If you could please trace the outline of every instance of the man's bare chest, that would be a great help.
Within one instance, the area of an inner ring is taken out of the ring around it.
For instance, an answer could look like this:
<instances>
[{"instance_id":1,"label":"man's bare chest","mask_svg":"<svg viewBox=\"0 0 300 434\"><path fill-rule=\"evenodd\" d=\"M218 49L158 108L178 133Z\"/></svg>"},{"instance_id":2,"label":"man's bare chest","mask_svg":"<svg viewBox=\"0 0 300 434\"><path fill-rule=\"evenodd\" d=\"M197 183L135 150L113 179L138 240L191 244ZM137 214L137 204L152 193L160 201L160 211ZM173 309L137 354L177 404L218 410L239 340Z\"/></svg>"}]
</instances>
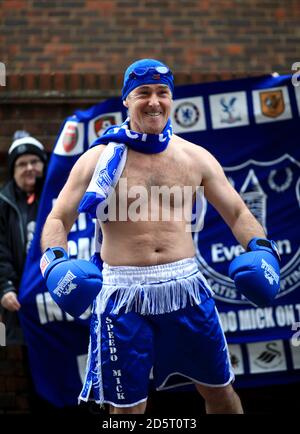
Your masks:
<instances>
[{"instance_id":1,"label":"man's bare chest","mask_svg":"<svg viewBox=\"0 0 300 434\"><path fill-rule=\"evenodd\" d=\"M182 187L189 185L191 186L194 184L194 180L184 162L173 159L169 161L166 159L144 158L146 159L133 159L128 161L122 174L121 179L126 182L128 189L139 186L149 190L153 187L162 187L164 186L170 188L175 186Z\"/></svg>"}]
</instances>

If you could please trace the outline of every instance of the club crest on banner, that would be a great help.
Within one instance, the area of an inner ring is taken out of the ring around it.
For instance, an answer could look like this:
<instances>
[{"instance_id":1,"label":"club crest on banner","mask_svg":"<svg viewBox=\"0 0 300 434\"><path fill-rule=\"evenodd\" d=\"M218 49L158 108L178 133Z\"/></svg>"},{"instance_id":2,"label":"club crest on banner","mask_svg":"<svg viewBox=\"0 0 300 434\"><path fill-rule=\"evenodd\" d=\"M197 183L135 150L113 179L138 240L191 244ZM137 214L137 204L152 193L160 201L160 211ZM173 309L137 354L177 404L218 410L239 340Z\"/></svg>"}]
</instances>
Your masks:
<instances>
[{"instance_id":1,"label":"club crest on banner","mask_svg":"<svg viewBox=\"0 0 300 434\"><path fill-rule=\"evenodd\" d=\"M75 121L67 121L64 126L62 131L60 135L54 150L54 153L58 155L72 156L82 154L84 150L84 126L82 123Z\"/></svg>"},{"instance_id":2,"label":"club crest on banner","mask_svg":"<svg viewBox=\"0 0 300 434\"><path fill-rule=\"evenodd\" d=\"M249 359L250 374L251 373L274 372L287 370L287 367L285 353L283 345L283 341L279 340L275 341L267 342L262 342L250 343L246 345Z\"/></svg>"},{"instance_id":3,"label":"club crest on banner","mask_svg":"<svg viewBox=\"0 0 300 434\"><path fill-rule=\"evenodd\" d=\"M282 87L280 88L273 88L261 90L256 90L252 91L253 101L253 106L255 119L256 123L276 122L280 120L284 120L292 118L292 114L291 109L289 96L287 87Z\"/></svg>"},{"instance_id":4,"label":"club crest on banner","mask_svg":"<svg viewBox=\"0 0 300 434\"><path fill-rule=\"evenodd\" d=\"M273 117L277 117L283 113L285 108L285 105L282 90L275 90L273 91L260 92L259 94L262 113L266 116Z\"/></svg>"},{"instance_id":5,"label":"club crest on banner","mask_svg":"<svg viewBox=\"0 0 300 434\"><path fill-rule=\"evenodd\" d=\"M193 127L197 122L200 116L200 113L196 105L190 102L185 102L179 105L178 105L174 113L174 117L178 125L179 125L186 128Z\"/></svg>"},{"instance_id":6,"label":"club crest on banner","mask_svg":"<svg viewBox=\"0 0 300 434\"><path fill-rule=\"evenodd\" d=\"M246 92L242 91L240 92L236 92L219 94L211 95L209 96L211 116L212 118L212 124L214 129L215 129L244 126L249 124L247 103Z\"/></svg>"},{"instance_id":7,"label":"club crest on banner","mask_svg":"<svg viewBox=\"0 0 300 434\"><path fill-rule=\"evenodd\" d=\"M108 113L102 114L90 120L88 124L88 141L90 146L97 138L101 136L104 131L109 127L113 125L118 125L122 123L122 113L120 112L110 112L112 113Z\"/></svg>"},{"instance_id":8,"label":"club crest on banner","mask_svg":"<svg viewBox=\"0 0 300 434\"><path fill-rule=\"evenodd\" d=\"M229 352L231 364L235 375L240 375L245 373L245 369L243 359L242 350L240 345L235 344L231 344L227 347L229 348Z\"/></svg>"},{"instance_id":9,"label":"club crest on banner","mask_svg":"<svg viewBox=\"0 0 300 434\"><path fill-rule=\"evenodd\" d=\"M77 143L78 139L78 132L77 125L73 124L69 124L66 129L64 133L62 141L63 145L63 147L67 153L73 150L75 147Z\"/></svg>"},{"instance_id":10,"label":"club crest on banner","mask_svg":"<svg viewBox=\"0 0 300 434\"><path fill-rule=\"evenodd\" d=\"M224 168L226 175L231 183L241 196L250 210L263 227L269 239L273 239L277 242L281 259L281 287L278 297L281 297L296 289L300 281L300 233L295 237L295 227L299 226L300 212L300 177L299 173L300 163L288 154L284 154L278 159L267 162L261 162L253 160L249 160L237 166ZM249 302L236 290L234 283L228 276L228 269L231 261L245 250L237 243L230 230L215 210L209 206L206 211L203 230L199 233L195 233L194 238L198 260L202 271L215 293L215 298L223 302L244 304ZM203 249L202 245L210 245L210 249Z\"/></svg>"},{"instance_id":11,"label":"club crest on banner","mask_svg":"<svg viewBox=\"0 0 300 434\"><path fill-rule=\"evenodd\" d=\"M187 133L197 131L202 131L206 129L206 122L204 108L203 97L191 97L193 98L178 99L173 102L173 106L171 115L173 128L175 134L180 133Z\"/></svg>"}]
</instances>

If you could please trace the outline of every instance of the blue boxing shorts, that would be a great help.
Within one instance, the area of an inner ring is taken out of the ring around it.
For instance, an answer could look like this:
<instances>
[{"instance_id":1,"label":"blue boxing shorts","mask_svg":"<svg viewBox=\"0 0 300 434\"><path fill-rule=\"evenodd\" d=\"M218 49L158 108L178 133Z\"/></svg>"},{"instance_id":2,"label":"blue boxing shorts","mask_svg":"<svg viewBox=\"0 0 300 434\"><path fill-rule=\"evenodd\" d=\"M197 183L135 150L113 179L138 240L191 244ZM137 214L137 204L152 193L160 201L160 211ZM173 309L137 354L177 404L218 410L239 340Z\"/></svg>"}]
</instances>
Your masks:
<instances>
[{"instance_id":1,"label":"blue boxing shorts","mask_svg":"<svg viewBox=\"0 0 300 434\"><path fill-rule=\"evenodd\" d=\"M94 303L91 321L90 341L85 380L79 399L85 401L91 398L100 404L109 403L116 407L130 407L147 400L150 373L153 367L153 376L155 387L160 390L191 383L197 383L213 387L225 386L231 382L234 377L226 341L212 295L211 291L194 258L186 259L163 265L140 267L103 265L103 286Z\"/></svg>"}]
</instances>

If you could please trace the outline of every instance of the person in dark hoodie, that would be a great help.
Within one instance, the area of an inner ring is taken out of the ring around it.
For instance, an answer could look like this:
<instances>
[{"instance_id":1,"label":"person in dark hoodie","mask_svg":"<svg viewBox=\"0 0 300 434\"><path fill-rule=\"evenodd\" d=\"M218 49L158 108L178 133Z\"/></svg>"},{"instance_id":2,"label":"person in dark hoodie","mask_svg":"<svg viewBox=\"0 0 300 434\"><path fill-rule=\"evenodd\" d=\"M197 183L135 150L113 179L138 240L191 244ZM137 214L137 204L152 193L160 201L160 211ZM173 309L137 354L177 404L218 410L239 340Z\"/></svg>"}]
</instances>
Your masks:
<instances>
[{"instance_id":1,"label":"person in dark hoodie","mask_svg":"<svg viewBox=\"0 0 300 434\"><path fill-rule=\"evenodd\" d=\"M18 290L27 253L34 234L39 198L42 188L47 157L44 147L36 138L32 137L25 131L16 131L13 141L8 151L8 166L10 179L0 191L0 300L2 312L2 319L6 328L6 345L20 344L24 343L22 331L18 319L17 313L21 307L18 298Z\"/></svg>"}]
</instances>

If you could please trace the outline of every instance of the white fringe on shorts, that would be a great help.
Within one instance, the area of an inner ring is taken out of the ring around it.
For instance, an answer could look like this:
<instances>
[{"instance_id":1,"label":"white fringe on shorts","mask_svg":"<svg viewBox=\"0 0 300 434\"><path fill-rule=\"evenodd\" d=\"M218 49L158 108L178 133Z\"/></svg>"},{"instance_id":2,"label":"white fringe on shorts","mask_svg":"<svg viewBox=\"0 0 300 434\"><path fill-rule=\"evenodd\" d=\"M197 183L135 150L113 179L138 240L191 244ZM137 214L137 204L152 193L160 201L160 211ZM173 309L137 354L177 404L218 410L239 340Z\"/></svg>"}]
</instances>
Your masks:
<instances>
[{"instance_id":1,"label":"white fringe on shorts","mask_svg":"<svg viewBox=\"0 0 300 434\"><path fill-rule=\"evenodd\" d=\"M103 313L111 296L114 295L114 303L111 312L117 314L121 308L125 307L125 313L133 310L144 315L150 315L161 314L174 311L186 307L187 304L197 304L201 303L200 290L203 290L211 296L212 292L206 280L198 268L197 261L193 258L188 258L171 263L159 265L142 267L128 266L110 266L104 262L103 269L103 287L98 295L97 305L98 315Z\"/></svg>"}]
</instances>

